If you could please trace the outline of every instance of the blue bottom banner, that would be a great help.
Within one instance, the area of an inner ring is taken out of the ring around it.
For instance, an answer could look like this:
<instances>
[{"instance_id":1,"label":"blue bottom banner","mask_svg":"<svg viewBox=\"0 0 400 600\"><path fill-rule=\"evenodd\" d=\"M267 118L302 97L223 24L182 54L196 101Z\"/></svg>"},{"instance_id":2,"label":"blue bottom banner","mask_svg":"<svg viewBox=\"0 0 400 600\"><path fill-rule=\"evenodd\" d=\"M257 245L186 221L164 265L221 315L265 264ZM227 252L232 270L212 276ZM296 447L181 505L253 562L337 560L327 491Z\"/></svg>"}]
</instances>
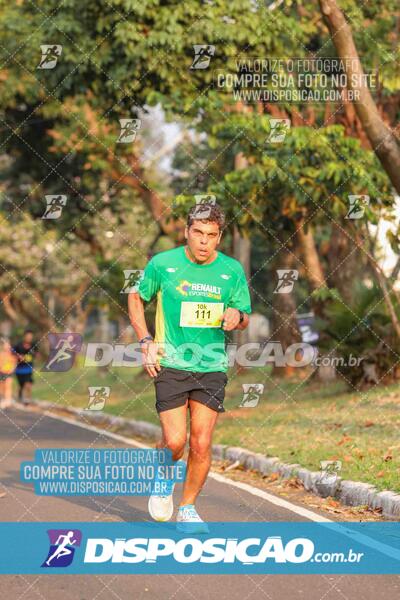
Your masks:
<instances>
[{"instance_id":1,"label":"blue bottom banner","mask_svg":"<svg viewBox=\"0 0 400 600\"><path fill-rule=\"evenodd\" d=\"M197 534L176 531L176 523L133 522L129 523L53 522L5 522L0 524L0 574L145 574L149 573L172 574L400 574L400 522L371 523L335 522L318 523L300 522L209 522L209 533Z\"/></svg>"}]
</instances>

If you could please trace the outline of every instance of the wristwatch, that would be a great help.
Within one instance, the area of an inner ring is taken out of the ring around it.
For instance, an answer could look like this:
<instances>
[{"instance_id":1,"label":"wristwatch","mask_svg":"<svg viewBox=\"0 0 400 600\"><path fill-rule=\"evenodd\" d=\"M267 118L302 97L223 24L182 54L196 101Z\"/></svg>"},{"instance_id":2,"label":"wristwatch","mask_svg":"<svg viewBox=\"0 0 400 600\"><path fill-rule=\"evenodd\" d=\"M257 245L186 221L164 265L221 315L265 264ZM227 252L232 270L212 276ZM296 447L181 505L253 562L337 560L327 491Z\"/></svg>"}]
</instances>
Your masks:
<instances>
[{"instance_id":1,"label":"wristwatch","mask_svg":"<svg viewBox=\"0 0 400 600\"><path fill-rule=\"evenodd\" d=\"M239 312L240 316L239 323L240 324L243 322L244 318L244 314L240 309Z\"/></svg>"},{"instance_id":2,"label":"wristwatch","mask_svg":"<svg viewBox=\"0 0 400 600\"><path fill-rule=\"evenodd\" d=\"M151 335L147 335L149 336L146 336L140 340L139 339L139 344L142 344L148 342L153 341L153 337Z\"/></svg>"}]
</instances>

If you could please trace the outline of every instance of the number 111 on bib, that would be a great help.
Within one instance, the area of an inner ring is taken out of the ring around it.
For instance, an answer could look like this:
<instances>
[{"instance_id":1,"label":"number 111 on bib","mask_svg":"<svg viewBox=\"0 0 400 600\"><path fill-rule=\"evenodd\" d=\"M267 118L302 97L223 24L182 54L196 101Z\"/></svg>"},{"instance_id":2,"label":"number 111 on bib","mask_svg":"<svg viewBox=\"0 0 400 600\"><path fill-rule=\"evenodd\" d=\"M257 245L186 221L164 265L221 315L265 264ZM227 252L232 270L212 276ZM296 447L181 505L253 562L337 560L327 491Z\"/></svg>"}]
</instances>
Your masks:
<instances>
[{"instance_id":1,"label":"number 111 on bib","mask_svg":"<svg viewBox=\"0 0 400 600\"><path fill-rule=\"evenodd\" d=\"M182 302L181 307L180 322L180 326L185 327L221 327L221 320L224 310L224 303L208 302L199 303L197 302Z\"/></svg>"}]
</instances>

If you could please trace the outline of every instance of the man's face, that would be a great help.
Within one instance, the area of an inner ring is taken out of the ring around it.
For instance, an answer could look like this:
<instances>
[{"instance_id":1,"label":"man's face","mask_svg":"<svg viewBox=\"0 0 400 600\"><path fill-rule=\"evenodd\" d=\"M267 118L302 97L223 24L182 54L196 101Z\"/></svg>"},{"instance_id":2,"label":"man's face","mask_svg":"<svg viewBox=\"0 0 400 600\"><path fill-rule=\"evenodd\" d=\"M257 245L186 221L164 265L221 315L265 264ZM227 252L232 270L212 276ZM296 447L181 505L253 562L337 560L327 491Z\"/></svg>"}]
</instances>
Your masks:
<instances>
[{"instance_id":1,"label":"man's face","mask_svg":"<svg viewBox=\"0 0 400 600\"><path fill-rule=\"evenodd\" d=\"M23 338L24 342L27 343L31 344L33 339L33 334L31 333L26 333Z\"/></svg>"},{"instance_id":2,"label":"man's face","mask_svg":"<svg viewBox=\"0 0 400 600\"><path fill-rule=\"evenodd\" d=\"M221 239L221 233L218 224L214 222L205 223L201 221L194 221L190 227L185 229L185 237L190 250L198 262L205 262L212 256Z\"/></svg>"}]
</instances>

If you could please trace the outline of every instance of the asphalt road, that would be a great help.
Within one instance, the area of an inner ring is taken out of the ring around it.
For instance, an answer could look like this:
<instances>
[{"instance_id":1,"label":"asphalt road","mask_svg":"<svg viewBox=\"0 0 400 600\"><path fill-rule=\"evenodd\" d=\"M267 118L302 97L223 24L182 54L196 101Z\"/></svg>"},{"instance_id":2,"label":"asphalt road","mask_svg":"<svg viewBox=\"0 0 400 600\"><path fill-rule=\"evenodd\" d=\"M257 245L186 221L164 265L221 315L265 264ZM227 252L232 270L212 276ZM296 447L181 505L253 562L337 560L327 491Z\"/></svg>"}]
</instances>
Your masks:
<instances>
[{"instance_id":1,"label":"asphalt road","mask_svg":"<svg viewBox=\"0 0 400 600\"><path fill-rule=\"evenodd\" d=\"M386 575L365 576L361 575L342 576L314 575L220 575L155 575L0 575L0 598L10 600L34 599L43 600L134 600L139 599L156 600L259 600L374 600L378 597L388 600L400 596L400 576ZM37 412L9 409L0 415L0 497L0 521L118 521L125 522L149 520L146 497L47 497L35 496L33 486L20 483L19 470L21 461L32 460L35 448L66 447L124 447L123 443L109 437L104 433L95 432L45 416ZM208 521L305 521L305 517L285 508L273 504L265 499L209 478L198 500L198 512Z\"/></svg>"}]
</instances>

